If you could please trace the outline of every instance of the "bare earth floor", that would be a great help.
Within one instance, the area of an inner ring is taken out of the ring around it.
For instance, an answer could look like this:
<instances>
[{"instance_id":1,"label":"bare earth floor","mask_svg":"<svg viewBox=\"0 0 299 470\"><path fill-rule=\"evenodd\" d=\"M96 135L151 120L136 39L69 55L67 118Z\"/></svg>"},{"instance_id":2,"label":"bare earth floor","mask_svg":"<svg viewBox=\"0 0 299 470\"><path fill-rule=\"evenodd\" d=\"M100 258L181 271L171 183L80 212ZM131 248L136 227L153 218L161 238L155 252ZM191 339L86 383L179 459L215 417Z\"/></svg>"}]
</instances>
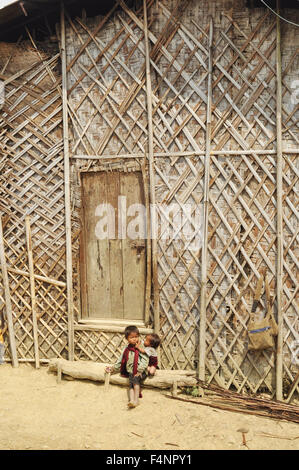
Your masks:
<instances>
[{"instance_id":1,"label":"bare earth floor","mask_svg":"<svg viewBox=\"0 0 299 470\"><path fill-rule=\"evenodd\" d=\"M240 413L218 410L205 406L168 399L161 390L144 389L140 407L128 411L126 389L112 384L106 392L103 384L89 381L64 380L58 385L55 374L49 373L46 365L37 371L33 366L23 364L14 369L10 364L0 365L1 387L0 432L0 450L62 450L66 449L73 450L180 450L264 450L268 449L295 450L299 449L299 424ZM241 428L247 428L246 440L248 448L242 445L242 434L237 431Z\"/></svg>"}]
</instances>

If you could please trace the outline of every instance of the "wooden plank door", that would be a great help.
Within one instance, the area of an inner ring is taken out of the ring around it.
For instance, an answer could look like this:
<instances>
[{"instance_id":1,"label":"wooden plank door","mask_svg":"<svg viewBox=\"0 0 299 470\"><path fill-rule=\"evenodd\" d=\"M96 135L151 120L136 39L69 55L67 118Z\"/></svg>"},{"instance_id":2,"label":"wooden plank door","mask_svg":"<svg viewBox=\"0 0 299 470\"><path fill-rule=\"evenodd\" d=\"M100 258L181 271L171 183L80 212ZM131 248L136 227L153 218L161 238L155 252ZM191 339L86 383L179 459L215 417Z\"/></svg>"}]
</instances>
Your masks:
<instances>
[{"instance_id":1,"label":"wooden plank door","mask_svg":"<svg viewBox=\"0 0 299 470\"><path fill-rule=\"evenodd\" d=\"M145 202L142 176L141 172L103 172L82 173L82 222L81 253L81 283L82 317L91 319L136 320L144 320L146 273L146 231Z\"/></svg>"}]
</instances>

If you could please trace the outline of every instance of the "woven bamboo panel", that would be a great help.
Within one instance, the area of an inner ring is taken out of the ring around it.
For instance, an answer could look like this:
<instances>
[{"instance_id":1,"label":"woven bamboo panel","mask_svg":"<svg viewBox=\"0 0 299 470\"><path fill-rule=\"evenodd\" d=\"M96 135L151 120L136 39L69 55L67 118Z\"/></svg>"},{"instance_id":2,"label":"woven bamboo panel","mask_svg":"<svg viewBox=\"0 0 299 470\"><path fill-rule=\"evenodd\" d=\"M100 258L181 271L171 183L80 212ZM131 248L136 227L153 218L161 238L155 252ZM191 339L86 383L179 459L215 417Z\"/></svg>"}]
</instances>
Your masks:
<instances>
[{"instance_id":1,"label":"woven bamboo panel","mask_svg":"<svg viewBox=\"0 0 299 470\"><path fill-rule=\"evenodd\" d=\"M172 13L160 2L161 14L158 18L158 24L153 23L153 30L158 29L156 34L152 33L149 35L152 46L150 55L153 72L153 83L152 87L153 101L154 151L160 153L195 151L203 150L205 143L205 133L207 74L207 29L198 31L196 27L186 28L181 20L181 15L186 6L186 2L177 3Z\"/></svg>"},{"instance_id":2,"label":"woven bamboo panel","mask_svg":"<svg viewBox=\"0 0 299 470\"><path fill-rule=\"evenodd\" d=\"M209 215L210 232L209 249L209 295L207 337L207 381L215 380L226 389L232 385L239 391L244 388L253 392L262 389L275 393L275 354L269 350L258 353L247 353L246 326L249 316L254 288L259 270L266 267L271 283L272 300L275 311L276 263L276 155L263 156L261 151L260 155L212 158L211 178L216 182L210 185L211 209ZM276 79L275 58L275 24L267 11L264 16L253 18L250 34L245 34L243 25L227 15L223 26L215 40L219 53L214 68L213 86L214 122L212 137L214 149L258 150L275 148L276 137L275 132L276 109L275 98ZM285 264L284 300L284 335L285 353L288 359L284 358L285 370L291 383L294 376L286 365L293 360L290 351L298 334L298 311L296 274L299 268L293 252L298 249L298 216L295 209L298 172L297 166L298 157L285 157L283 174L285 195L283 203L285 234L284 248ZM291 90L286 75L296 55L294 54L285 69L283 80L284 91L283 122L284 142L295 147L298 142L298 134L296 130L296 105L290 112L286 97Z\"/></svg>"},{"instance_id":3,"label":"woven bamboo panel","mask_svg":"<svg viewBox=\"0 0 299 470\"><path fill-rule=\"evenodd\" d=\"M234 12L233 18L227 13L223 14L221 28L216 28L215 35L215 58L213 72L213 125L212 140L214 149L240 150L251 149L257 150L265 149L269 150L274 148L273 142L276 138L276 75L275 62L276 40L276 24L268 10L258 14L253 14L251 19L252 27L245 29L243 24L244 16Z\"/></svg>"},{"instance_id":4,"label":"woven bamboo panel","mask_svg":"<svg viewBox=\"0 0 299 470\"><path fill-rule=\"evenodd\" d=\"M283 183L283 226L284 248L284 267L283 286L284 294L283 298L284 320L283 328L284 336L283 349L284 359L283 363L284 371L284 391L287 398L292 396L295 390L299 391L298 385L292 392L292 384L298 371L299 359L299 304L298 300L299 278L299 253L298 249L299 235L298 193L299 189L299 161L298 154L294 155L286 152L284 156ZM289 24L282 24L282 34L285 39L282 44L282 76L283 80L282 95L283 104L282 119L284 127L283 132L283 140L285 147L298 149L299 139L298 123L299 119L299 104L297 95L295 95L298 75L299 58L298 47L296 47L297 28ZM284 50L288 49L288 55Z\"/></svg>"},{"instance_id":5,"label":"woven bamboo panel","mask_svg":"<svg viewBox=\"0 0 299 470\"><path fill-rule=\"evenodd\" d=\"M239 392L244 388L253 392L260 388L273 391L274 367L274 352L248 353L246 327L252 303L252 294L261 269L266 268L269 273L271 288L275 288L276 225L275 220L275 161L269 156L225 156L212 158L211 163L208 257L209 263L208 274L207 325L206 338L207 350L206 373L209 382L214 380L226 389L233 385ZM276 40L275 21L266 13L253 22L251 34L247 35L238 19L225 14L222 19L221 28L215 30L215 41L213 77L213 105L212 148L244 151L250 148L255 150L272 149L275 138L275 49Z\"/></svg>"},{"instance_id":6,"label":"woven bamboo panel","mask_svg":"<svg viewBox=\"0 0 299 470\"><path fill-rule=\"evenodd\" d=\"M163 338L161 349L161 363L164 368L195 368L198 343L198 327L199 321L198 306L200 290L200 254L202 239L201 235L202 221L202 203L203 191L202 187L203 165L195 158L178 158L174 164L168 159L161 158L156 162L155 170L158 177L156 186L158 211L158 244L159 252L158 262L159 272L161 330Z\"/></svg>"},{"instance_id":7,"label":"woven bamboo panel","mask_svg":"<svg viewBox=\"0 0 299 470\"><path fill-rule=\"evenodd\" d=\"M285 242L284 247L284 277L283 281L284 297L284 323L283 327L284 337L284 374L287 385L286 393L288 393L290 384L292 384L298 370L299 358L299 312L298 295L299 283L298 274L299 270L298 261L299 260L298 243L299 234L298 209L299 163L296 157L290 155L285 157L284 178L284 238Z\"/></svg>"},{"instance_id":8,"label":"woven bamboo panel","mask_svg":"<svg viewBox=\"0 0 299 470\"><path fill-rule=\"evenodd\" d=\"M8 60L2 70L6 79L5 86L5 102L1 112L1 124L3 131L0 138L1 153L0 200L0 209L6 221L4 231L6 260L9 271L10 288L18 355L20 359L30 360L34 359L31 303L29 275L19 274L16 270L28 273L28 261L25 230L25 215L30 215L31 221L35 274L65 281L64 192L61 116L61 96L57 69L59 62L59 54L48 56L37 49L28 30L28 35L32 42L31 47L19 48L15 46L11 54L12 63ZM41 360L66 354L65 307L65 288L37 282L36 287L40 353Z\"/></svg>"},{"instance_id":9,"label":"woven bamboo panel","mask_svg":"<svg viewBox=\"0 0 299 470\"><path fill-rule=\"evenodd\" d=\"M107 333L99 331L94 331L84 330L84 331L75 331L75 355L78 360L86 360L98 361L100 357L100 362L114 363L118 358L121 350L125 347L126 343L124 339L124 336L118 333Z\"/></svg>"},{"instance_id":10,"label":"woven bamboo panel","mask_svg":"<svg viewBox=\"0 0 299 470\"><path fill-rule=\"evenodd\" d=\"M246 328L252 305L254 288L262 270L266 267L272 291L275 284L275 258L276 252L275 201L272 196L275 191L274 167L267 157L256 158L244 157L225 157L221 162L219 158L212 158L211 177L216 182L210 186L209 241L209 252L207 326L207 369L209 381L215 380L222 386L228 387L232 384L240 391L244 386L254 392L260 387L272 389L274 354L270 352L248 353ZM268 168L268 174L264 172L263 168Z\"/></svg>"},{"instance_id":11,"label":"woven bamboo panel","mask_svg":"<svg viewBox=\"0 0 299 470\"><path fill-rule=\"evenodd\" d=\"M84 22L78 18L73 21L67 16L69 25L67 29L68 83L68 98L69 114L71 119L72 143L71 152L75 155L93 155L145 153L145 144L147 137L146 125L145 64L144 39L143 27L132 20L126 11L114 8L111 12L97 23L94 29L92 20Z\"/></svg>"}]
</instances>

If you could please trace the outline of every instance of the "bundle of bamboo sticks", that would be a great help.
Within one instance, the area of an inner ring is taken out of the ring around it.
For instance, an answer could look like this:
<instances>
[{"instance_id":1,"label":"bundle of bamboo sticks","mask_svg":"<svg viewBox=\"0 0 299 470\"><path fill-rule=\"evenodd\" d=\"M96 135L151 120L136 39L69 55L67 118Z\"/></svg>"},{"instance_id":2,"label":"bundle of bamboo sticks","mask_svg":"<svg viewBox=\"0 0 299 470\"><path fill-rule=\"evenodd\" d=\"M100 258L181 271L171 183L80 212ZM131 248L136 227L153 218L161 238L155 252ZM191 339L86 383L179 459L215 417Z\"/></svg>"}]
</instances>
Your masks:
<instances>
[{"instance_id":1,"label":"bundle of bamboo sticks","mask_svg":"<svg viewBox=\"0 0 299 470\"><path fill-rule=\"evenodd\" d=\"M256 415L299 423L299 406L293 405L278 401L256 397L244 395L231 391L222 389L214 385L206 385L203 381L198 381L198 386L205 390L206 390L209 395L201 398L184 398L181 396L166 395L170 398L178 399L184 401L191 402L224 410Z\"/></svg>"}]
</instances>

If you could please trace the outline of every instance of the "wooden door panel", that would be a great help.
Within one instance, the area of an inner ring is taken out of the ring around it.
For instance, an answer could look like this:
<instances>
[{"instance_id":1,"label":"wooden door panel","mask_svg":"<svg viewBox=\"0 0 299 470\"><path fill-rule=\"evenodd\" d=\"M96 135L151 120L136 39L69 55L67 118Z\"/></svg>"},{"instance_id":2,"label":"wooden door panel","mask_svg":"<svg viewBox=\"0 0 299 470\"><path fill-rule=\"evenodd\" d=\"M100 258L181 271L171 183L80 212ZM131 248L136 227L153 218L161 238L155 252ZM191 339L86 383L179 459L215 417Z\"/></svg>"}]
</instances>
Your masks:
<instances>
[{"instance_id":1,"label":"wooden door panel","mask_svg":"<svg viewBox=\"0 0 299 470\"><path fill-rule=\"evenodd\" d=\"M123 291L122 246L121 240L118 237L118 196L120 193L120 172L112 172L107 175L108 184L107 197L107 202L115 209L114 235L112 239L112 233L109 239L109 272L110 276L111 318L123 318L124 302L123 295Z\"/></svg>"},{"instance_id":2,"label":"wooden door panel","mask_svg":"<svg viewBox=\"0 0 299 470\"><path fill-rule=\"evenodd\" d=\"M82 286L81 286L83 317L88 318L142 320L144 316L146 265L146 239L133 239L128 236L132 233L134 237L143 230L146 234L145 228L139 227L139 222L144 223L142 210L136 211L135 208L144 207L144 195L142 175L138 172L125 173L121 172L94 172L82 174L82 218L83 222L82 249L84 254L81 258ZM98 223L101 222L101 228L108 229L104 222L108 212L114 215L113 223L109 224L109 233L108 237L99 236ZM135 227L135 221L138 221L137 232L128 233L127 228ZM125 204L122 211L120 211L120 200ZM107 210L103 209L102 203L110 206ZM131 216L126 213L131 207Z\"/></svg>"},{"instance_id":3,"label":"wooden door panel","mask_svg":"<svg viewBox=\"0 0 299 470\"><path fill-rule=\"evenodd\" d=\"M121 173L120 179L121 181L121 194L126 197L126 201L128 214L126 220L126 225L127 231L126 236L122 241L124 293L124 319L144 319L145 280L145 249L140 247L140 240L138 245L137 241L132 236L133 230L129 230L132 226L136 217L133 205L138 203L144 206L144 200L142 190L142 177L140 173L134 172L130 173ZM129 215L130 208L133 215ZM143 238L144 248L145 246L145 241Z\"/></svg>"},{"instance_id":4,"label":"wooden door panel","mask_svg":"<svg viewBox=\"0 0 299 470\"><path fill-rule=\"evenodd\" d=\"M88 312L88 317L99 318L99 309L102 309L107 317L111 317L110 275L109 272L109 243L108 239L99 240L95 234L96 221L95 210L99 201L105 201L107 198L107 179L104 173L101 179L101 183L99 184L94 174L84 174L83 183L84 212L83 216L84 220L84 227L85 259L86 265L85 269L86 273L86 285L84 290L87 298L86 305Z\"/></svg>"}]
</instances>

